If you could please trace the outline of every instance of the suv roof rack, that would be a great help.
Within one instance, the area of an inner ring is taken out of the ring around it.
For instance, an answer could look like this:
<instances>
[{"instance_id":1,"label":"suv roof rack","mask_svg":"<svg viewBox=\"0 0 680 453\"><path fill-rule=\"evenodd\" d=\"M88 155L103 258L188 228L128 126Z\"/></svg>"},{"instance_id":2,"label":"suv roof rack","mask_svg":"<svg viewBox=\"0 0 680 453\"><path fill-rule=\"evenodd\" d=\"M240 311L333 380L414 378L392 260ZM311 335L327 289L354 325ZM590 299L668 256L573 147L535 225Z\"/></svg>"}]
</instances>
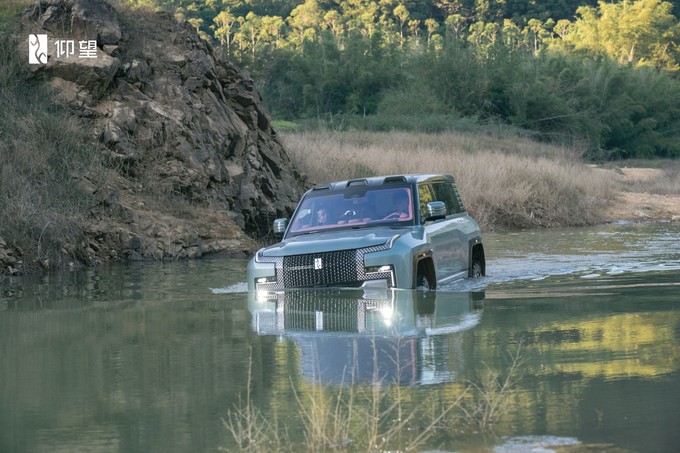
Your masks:
<instances>
[{"instance_id":1,"label":"suv roof rack","mask_svg":"<svg viewBox=\"0 0 680 453\"><path fill-rule=\"evenodd\" d=\"M349 187L361 185L368 185L368 181L365 179L355 179L353 180L349 180L346 185L346 187Z\"/></svg>"},{"instance_id":2,"label":"suv roof rack","mask_svg":"<svg viewBox=\"0 0 680 453\"><path fill-rule=\"evenodd\" d=\"M383 184L394 183L403 183L407 182L406 177L402 175L398 176L389 176L384 179Z\"/></svg>"}]
</instances>

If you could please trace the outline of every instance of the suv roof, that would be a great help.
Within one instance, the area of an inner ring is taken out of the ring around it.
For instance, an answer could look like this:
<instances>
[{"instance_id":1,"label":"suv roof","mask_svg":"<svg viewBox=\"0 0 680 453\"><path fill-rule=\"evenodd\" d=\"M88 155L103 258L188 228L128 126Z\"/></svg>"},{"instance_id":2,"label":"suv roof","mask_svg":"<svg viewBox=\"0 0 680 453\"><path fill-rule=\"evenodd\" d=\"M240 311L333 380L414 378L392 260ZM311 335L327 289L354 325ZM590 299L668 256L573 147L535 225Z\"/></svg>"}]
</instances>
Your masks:
<instances>
[{"instance_id":1,"label":"suv roof","mask_svg":"<svg viewBox=\"0 0 680 453\"><path fill-rule=\"evenodd\" d=\"M310 190L314 191L321 190L342 191L349 187L358 187L362 186L371 187L375 187L390 184L413 184L426 181L453 181L453 176L446 174L406 174L404 175L398 175L380 176L347 180L323 184L317 184Z\"/></svg>"}]
</instances>

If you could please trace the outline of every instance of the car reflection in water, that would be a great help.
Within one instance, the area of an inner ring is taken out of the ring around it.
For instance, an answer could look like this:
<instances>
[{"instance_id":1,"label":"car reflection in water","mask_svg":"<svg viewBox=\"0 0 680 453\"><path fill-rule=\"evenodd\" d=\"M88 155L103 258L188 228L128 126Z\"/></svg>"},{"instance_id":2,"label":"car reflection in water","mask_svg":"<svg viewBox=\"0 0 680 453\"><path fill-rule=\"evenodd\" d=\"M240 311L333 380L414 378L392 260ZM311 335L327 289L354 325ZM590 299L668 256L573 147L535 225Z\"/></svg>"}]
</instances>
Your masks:
<instances>
[{"instance_id":1,"label":"car reflection in water","mask_svg":"<svg viewBox=\"0 0 680 453\"><path fill-rule=\"evenodd\" d=\"M424 385L452 381L462 368L463 332L479 324L482 314L484 293L456 293L452 292L373 289L360 290L344 289L308 289L265 293L252 291L249 295L249 310L252 315L252 328L258 335L272 335L293 340L300 347L302 375L315 383L346 385L364 383L408 385L415 384Z\"/></svg>"}]
</instances>

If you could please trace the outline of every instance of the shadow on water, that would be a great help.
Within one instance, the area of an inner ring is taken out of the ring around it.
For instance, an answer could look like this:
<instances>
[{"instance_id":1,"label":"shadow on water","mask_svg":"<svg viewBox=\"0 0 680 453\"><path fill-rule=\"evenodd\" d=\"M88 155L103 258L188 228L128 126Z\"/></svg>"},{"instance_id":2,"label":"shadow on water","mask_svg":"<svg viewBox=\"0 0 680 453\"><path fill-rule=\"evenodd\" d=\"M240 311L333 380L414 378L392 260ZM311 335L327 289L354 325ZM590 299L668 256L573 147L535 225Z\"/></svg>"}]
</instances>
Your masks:
<instances>
[{"instance_id":1,"label":"shadow on water","mask_svg":"<svg viewBox=\"0 0 680 453\"><path fill-rule=\"evenodd\" d=\"M392 290L296 290L274 293L249 293L248 308L251 313L253 330L260 335L274 335L291 339L299 346L303 376L316 383L351 384L366 382L404 385L441 383L453 380L457 363L449 363L449 348L460 348L462 337L454 338L457 334L478 325L482 317L484 293L460 293L429 291Z\"/></svg>"}]
</instances>

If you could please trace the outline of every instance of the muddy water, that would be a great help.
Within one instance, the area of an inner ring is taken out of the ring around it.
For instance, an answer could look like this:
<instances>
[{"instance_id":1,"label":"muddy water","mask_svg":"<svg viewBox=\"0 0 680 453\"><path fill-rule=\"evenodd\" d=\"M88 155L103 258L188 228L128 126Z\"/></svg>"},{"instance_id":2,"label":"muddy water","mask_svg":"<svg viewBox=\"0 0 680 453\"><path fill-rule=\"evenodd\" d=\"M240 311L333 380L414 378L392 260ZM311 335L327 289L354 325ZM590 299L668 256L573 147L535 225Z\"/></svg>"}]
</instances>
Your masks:
<instances>
[{"instance_id":1,"label":"muddy water","mask_svg":"<svg viewBox=\"0 0 680 453\"><path fill-rule=\"evenodd\" d=\"M387 421L415 414L418 419L404 424L404 435L394 436L376 450L403 450L413 438L409 433L430 429L434 435L419 450L518 452L559 445L577 449L596 444L633 451L676 451L680 443L680 227L674 224L609 226L596 229L510 233L485 236L489 275L477 281L462 281L433 292L294 291L268 298L246 293L244 279L246 259L215 259L201 261L121 266L4 282L0 288L0 452L67 451L211 451L236 448L223 422L230 410L244 403L246 395L268 420L286 420L288 439L284 446L304 441L304 410L321 401L314 395L354 394L354 410L366 414L382 403L385 410L375 413ZM355 427L342 440L355 451L366 451L366 433ZM451 416L429 424L435 399L439 407L452 407ZM483 402L485 396L498 403L491 415ZM493 383L510 383L500 392ZM398 406L401 414L386 413ZM373 402L379 388L379 405Z\"/></svg>"}]
</instances>

